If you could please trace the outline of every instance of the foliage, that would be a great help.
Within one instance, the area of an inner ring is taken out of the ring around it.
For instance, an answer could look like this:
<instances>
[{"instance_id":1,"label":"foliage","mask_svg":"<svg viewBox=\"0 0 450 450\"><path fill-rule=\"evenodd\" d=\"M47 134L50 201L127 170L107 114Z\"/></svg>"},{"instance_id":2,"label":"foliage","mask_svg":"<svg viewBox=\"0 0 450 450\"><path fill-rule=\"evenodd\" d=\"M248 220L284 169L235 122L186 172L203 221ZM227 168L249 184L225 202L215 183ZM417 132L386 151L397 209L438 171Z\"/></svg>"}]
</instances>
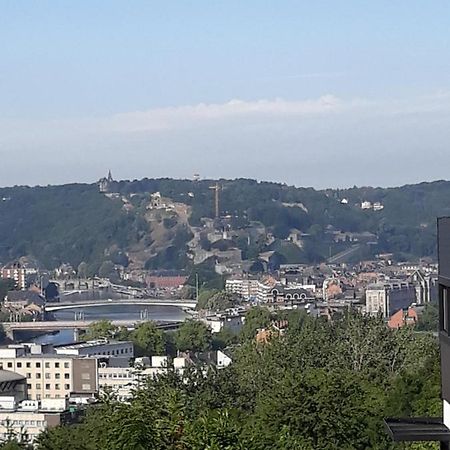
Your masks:
<instances>
[{"instance_id":1,"label":"foliage","mask_svg":"<svg viewBox=\"0 0 450 450\"><path fill-rule=\"evenodd\" d=\"M0 202L0 259L7 261L25 255L34 255L46 268L53 268L67 261L76 268L82 261L88 262L90 275L96 273L104 257L106 250L113 245L123 249L134 242L138 233L143 230L142 222L138 221L136 217L123 211L121 201L110 199L99 193L96 185L73 184L61 186L35 187L17 187L0 189L1 197L10 198L9 201Z\"/></svg>"},{"instance_id":2,"label":"foliage","mask_svg":"<svg viewBox=\"0 0 450 450\"><path fill-rule=\"evenodd\" d=\"M320 262L339 250L339 246L348 247L351 243L335 244L331 231L336 230L359 233L366 231L374 234L376 243L364 248L368 255L383 252L392 252L399 258L413 258L436 255L435 217L450 215L450 182L442 181L386 189L365 187L340 190L317 191L311 188L301 188L246 179L218 180L222 187L220 203L222 212L229 213L228 223L237 230L258 224L277 238L274 249L287 262ZM67 261L75 268L84 261L80 274L95 275L105 260L125 266L129 263L126 252L136 244L152 241L151 230L145 218L145 209L142 205L126 212L120 199L109 198L99 193L97 185L72 184L72 185L40 187L14 187L0 189L0 196L11 200L0 203L0 261L6 262L24 255L34 256L49 270ZM210 180L195 181L166 179L144 179L139 181L124 181L115 183L113 187L122 195L139 194L130 200L135 201L146 193L159 191L163 196L186 204L190 210L189 225L202 226L202 218L214 218L214 201L210 186L216 181ZM182 269L192 265L186 254L188 241L193 237L190 228L185 224L173 226L173 220L166 218L163 222L170 237L156 254L145 263L148 269L176 268ZM238 246L246 259L256 260L259 253L266 250L264 240L248 240L243 234L232 243ZM302 232L303 248L283 241L294 230ZM384 207L381 211L361 210L361 201L381 202ZM209 250L211 245L203 234L199 237L202 248ZM224 248L231 245L229 241L215 244ZM348 204L340 203L345 198Z\"/></svg>"},{"instance_id":3,"label":"foliage","mask_svg":"<svg viewBox=\"0 0 450 450\"><path fill-rule=\"evenodd\" d=\"M415 328L419 331L427 331L434 332L438 330L439 318L439 312L437 303L427 303L424 308L424 309L418 318L418 322Z\"/></svg>"},{"instance_id":4,"label":"foliage","mask_svg":"<svg viewBox=\"0 0 450 450\"><path fill-rule=\"evenodd\" d=\"M91 324L85 334L85 338L90 340L101 339L99 338L109 339L113 337L117 331L117 328L113 325L111 321L105 320L101 320Z\"/></svg>"},{"instance_id":5,"label":"foliage","mask_svg":"<svg viewBox=\"0 0 450 450\"><path fill-rule=\"evenodd\" d=\"M8 292L15 289L15 284L14 280L10 279L1 279L0 277L0 301L4 301L3 300Z\"/></svg>"},{"instance_id":6,"label":"foliage","mask_svg":"<svg viewBox=\"0 0 450 450\"><path fill-rule=\"evenodd\" d=\"M199 296L197 305L197 309L204 309L210 311L216 311L214 312L224 311L237 305L238 302L236 297L233 295L224 291L208 290L203 290Z\"/></svg>"},{"instance_id":7,"label":"foliage","mask_svg":"<svg viewBox=\"0 0 450 450\"><path fill-rule=\"evenodd\" d=\"M175 340L178 350L183 351L189 351L198 352L207 350L210 347L212 339L211 333L208 327L200 321L190 320L186 320L176 332Z\"/></svg>"},{"instance_id":8,"label":"foliage","mask_svg":"<svg viewBox=\"0 0 450 450\"><path fill-rule=\"evenodd\" d=\"M271 315L269 311L265 308L261 307L256 307L249 310L246 315L244 324L241 333L241 339L245 341L246 340L252 340L255 336L258 329L266 327L270 325L271 319Z\"/></svg>"},{"instance_id":9,"label":"foliage","mask_svg":"<svg viewBox=\"0 0 450 450\"><path fill-rule=\"evenodd\" d=\"M156 327L156 323L149 321L137 325L139 326L130 334L130 338L133 342L135 346L135 352L136 356L146 356L161 355L165 354L165 346L164 333Z\"/></svg>"},{"instance_id":10,"label":"foliage","mask_svg":"<svg viewBox=\"0 0 450 450\"><path fill-rule=\"evenodd\" d=\"M108 398L101 406L92 407L82 423L73 427L64 426L47 430L38 440L38 449L104 450L108 449L239 450L261 450L269 448L279 450L308 450L361 449L390 450L397 448L389 439L383 428L383 418L389 416L434 416L440 414L439 365L437 342L427 334L418 334L409 329L389 330L382 320L350 312L331 321L310 317L299 311L277 313L274 318L288 320L288 332L282 336L275 336L266 344L256 344L253 333L256 327L271 320L259 307L247 317L251 325L234 352L232 365L222 369L199 370L195 366L180 375L171 371L155 379L149 379L136 393L129 405ZM184 331L194 340L193 324L188 322ZM434 448L415 444L409 448Z\"/></svg>"}]
</instances>

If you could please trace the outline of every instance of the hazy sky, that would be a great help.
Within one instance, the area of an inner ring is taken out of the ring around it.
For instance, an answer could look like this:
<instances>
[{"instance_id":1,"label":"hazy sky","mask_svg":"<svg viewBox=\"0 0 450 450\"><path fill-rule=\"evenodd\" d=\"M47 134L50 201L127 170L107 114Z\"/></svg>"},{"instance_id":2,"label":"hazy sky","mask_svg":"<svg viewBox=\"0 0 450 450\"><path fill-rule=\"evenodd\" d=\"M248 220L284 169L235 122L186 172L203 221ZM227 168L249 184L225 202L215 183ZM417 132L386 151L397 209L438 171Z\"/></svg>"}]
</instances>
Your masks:
<instances>
[{"instance_id":1,"label":"hazy sky","mask_svg":"<svg viewBox=\"0 0 450 450\"><path fill-rule=\"evenodd\" d=\"M0 185L61 183L98 180L110 167L116 179L167 176L189 178L196 172L203 177L247 177L313 186L390 185L447 178L450 165L450 2L446 0L364 0L294 1L234 0L137 1L129 0L43 1L0 0Z\"/></svg>"}]
</instances>

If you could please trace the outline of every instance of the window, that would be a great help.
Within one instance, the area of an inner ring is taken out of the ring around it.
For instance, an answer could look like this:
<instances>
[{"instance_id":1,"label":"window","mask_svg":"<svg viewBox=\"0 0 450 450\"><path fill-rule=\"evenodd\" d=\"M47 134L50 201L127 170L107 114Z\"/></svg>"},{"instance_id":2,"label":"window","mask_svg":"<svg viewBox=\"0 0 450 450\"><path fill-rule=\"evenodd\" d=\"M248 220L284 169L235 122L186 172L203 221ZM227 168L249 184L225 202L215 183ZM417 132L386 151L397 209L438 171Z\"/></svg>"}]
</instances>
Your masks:
<instances>
[{"instance_id":1,"label":"window","mask_svg":"<svg viewBox=\"0 0 450 450\"><path fill-rule=\"evenodd\" d=\"M36 373L36 378L39 379L41 378L41 373Z\"/></svg>"},{"instance_id":2,"label":"window","mask_svg":"<svg viewBox=\"0 0 450 450\"><path fill-rule=\"evenodd\" d=\"M26 368L31 368L31 362L27 362L26 364Z\"/></svg>"},{"instance_id":3,"label":"window","mask_svg":"<svg viewBox=\"0 0 450 450\"><path fill-rule=\"evenodd\" d=\"M441 320L441 330L447 333L448 334L450 330L449 327L449 301L448 288L444 286L440 285L440 298Z\"/></svg>"},{"instance_id":4,"label":"window","mask_svg":"<svg viewBox=\"0 0 450 450\"><path fill-rule=\"evenodd\" d=\"M65 379L70 379L70 374L69 373L65 373L64 376Z\"/></svg>"},{"instance_id":5,"label":"window","mask_svg":"<svg viewBox=\"0 0 450 450\"><path fill-rule=\"evenodd\" d=\"M64 387L65 390L70 390L70 385L69 384L65 384Z\"/></svg>"},{"instance_id":6,"label":"window","mask_svg":"<svg viewBox=\"0 0 450 450\"><path fill-rule=\"evenodd\" d=\"M41 384L39 383L36 384L36 389L41 389Z\"/></svg>"},{"instance_id":7,"label":"window","mask_svg":"<svg viewBox=\"0 0 450 450\"><path fill-rule=\"evenodd\" d=\"M64 368L69 368L69 362L64 362Z\"/></svg>"},{"instance_id":8,"label":"window","mask_svg":"<svg viewBox=\"0 0 450 450\"><path fill-rule=\"evenodd\" d=\"M50 368L50 363L49 362L45 362L45 368Z\"/></svg>"},{"instance_id":9,"label":"window","mask_svg":"<svg viewBox=\"0 0 450 450\"><path fill-rule=\"evenodd\" d=\"M91 389L91 385L89 384L82 384L82 390L89 390Z\"/></svg>"},{"instance_id":10,"label":"window","mask_svg":"<svg viewBox=\"0 0 450 450\"><path fill-rule=\"evenodd\" d=\"M55 384L55 390L60 390L60 385L59 384Z\"/></svg>"},{"instance_id":11,"label":"window","mask_svg":"<svg viewBox=\"0 0 450 450\"><path fill-rule=\"evenodd\" d=\"M7 365L8 368L12 368L13 365L12 362L8 362Z\"/></svg>"},{"instance_id":12,"label":"window","mask_svg":"<svg viewBox=\"0 0 450 450\"><path fill-rule=\"evenodd\" d=\"M31 384L27 384L27 389L32 389L32 385Z\"/></svg>"},{"instance_id":13,"label":"window","mask_svg":"<svg viewBox=\"0 0 450 450\"><path fill-rule=\"evenodd\" d=\"M50 384L45 384L45 389L49 389L47 390L51 389Z\"/></svg>"},{"instance_id":14,"label":"window","mask_svg":"<svg viewBox=\"0 0 450 450\"><path fill-rule=\"evenodd\" d=\"M56 373L55 376L56 379L60 379L60 373Z\"/></svg>"},{"instance_id":15,"label":"window","mask_svg":"<svg viewBox=\"0 0 450 450\"><path fill-rule=\"evenodd\" d=\"M51 374L49 373L45 373L45 379L50 379L51 378Z\"/></svg>"},{"instance_id":16,"label":"window","mask_svg":"<svg viewBox=\"0 0 450 450\"><path fill-rule=\"evenodd\" d=\"M59 368L60 367L60 363L59 362L55 362L55 368Z\"/></svg>"},{"instance_id":17,"label":"window","mask_svg":"<svg viewBox=\"0 0 450 450\"><path fill-rule=\"evenodd\" d=\"M82 373L82 380L90 380L90 373Z\"/></svg>"},{"instance_id":18,"label":"window","mask_svg":"<svg viewBox=\"0 0 450 450\"><path fill-rule=\"evenodd\" d=\"M41 363L40 362L36 362L35 366L36 364L36 368L41 368Z\"/></svg>"},{"instance_id":19,"label":"window","mask_svg":"<svg viewBox=\"0 0 450 450\"><path fill-rule=\"evenodd\" d=\"M30 379L31 377L31 373L27 373L26 376L26 378Z\"/></svg>"},{"instance_id":20,"label":"window","mask_svg":"<svg viewBox=\"0 0 450 450\"><path fill-rule=\"evenodd\" d=\"M22 367L22 363L20 362L18 362L17 365L18 368L21 368Z\"/></svg>"}]
</instances>

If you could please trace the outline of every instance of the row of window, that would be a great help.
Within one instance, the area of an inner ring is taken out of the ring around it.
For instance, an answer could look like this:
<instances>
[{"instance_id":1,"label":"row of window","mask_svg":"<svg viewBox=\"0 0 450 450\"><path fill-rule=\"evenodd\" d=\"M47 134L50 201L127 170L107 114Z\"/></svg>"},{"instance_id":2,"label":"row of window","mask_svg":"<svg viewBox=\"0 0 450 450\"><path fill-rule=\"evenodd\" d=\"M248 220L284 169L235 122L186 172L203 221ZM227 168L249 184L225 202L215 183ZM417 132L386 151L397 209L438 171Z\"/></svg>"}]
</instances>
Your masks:
<instances>
[{"instance_id":1,"label":"row of window","mask_svg":"<svg viewBox=\"0 0 450 450\"><path fill-rule=\"evenodd\" d=\"M47 373L43 374L45 375L45 379L50 379L52 378L52 374L47 372ZM61 374L59 373L55 373L54 376L55 379L59 379L61 378ZM35 374L34 374L36 379L41 379L41 373L37 373ZM64 373L64 379L70 379L70 374L68 373ZM31 374L33 373L27 373L26 376L29 379L31 379L33 375Z\"/></svg>"},{"instance_id":2,"label":"row of window","mask_svg":"<svg viewBox=\"0 0 450 450\"><path fill-rule=\"evenodd\" d=\"M35 389L38 390L42 389L42 387L41 383L36 383L35 385ZM46 383L45 385L45 389L47 390L51 390L52 388L50 383ZM70 390L70 384L64 384L64 390ZM60 390L60 384L55 384L54 387L55 390ZM29 390L33 389L33 385L31 384L27 384L27 386L28 390Z\"/></svg>"},{"instance_id":3,"label":"row of window","mask_svg":"<svg viewBox=\"0 0 450 450\"><path fill-rule=\"evenodd\" d=\"M103 379L110 378L134 378L134 374L130 373L132 372L128 372L126 373L111 373L105 374L99 373L99 378Z\"/></svg>"},{"instance_id":4,"label":"row of window","mask_svg":"<svg viewBox=\"0 0 450 450\"><path fill-rule=\"evenodd\" d=\"M42 420L12 420L1 420L0 423L1 425L6 427L11 426L30 426L45 427L47 426L47 422Z\"/></svg>"},{"instance_id":5,"label":"row of window","mask_svg":"<svg viewBox=\"0 0 450 450\"><path fill-rule=\"evenodd\" d=\"M52 367L57 368L57 369L61 367L61 363L59 362L55 362ZM16 364L17 368L22 368L24 363L23 363L19 361ZM29 368L33 367L32 366L31 362L26 362L24 367ZM8 361L7 366L8 369L13 368L13 363ZM41 362L35 362L35 368L41 368ZM70 366L69 362L64 362L63 365L64 368L69 368ZM51 368L51 363L49 362L45 362L45 368ZM0 369L4 370L3 369L3 363L0 363Z\"/></svg>"},{"instance_id":6,"label":"row of window","mask_svg":"<svg viewBox=\"0 0 450 450\"><path fill-rule=\"evenodd\" d=\"M129 348L123 348L115 350L99 352L96 352L90 353L90 355L95 356L102 356L110 355L112 356L122 354L132 353L133 349L131 347Z\"/></svg>"}]
</instances>

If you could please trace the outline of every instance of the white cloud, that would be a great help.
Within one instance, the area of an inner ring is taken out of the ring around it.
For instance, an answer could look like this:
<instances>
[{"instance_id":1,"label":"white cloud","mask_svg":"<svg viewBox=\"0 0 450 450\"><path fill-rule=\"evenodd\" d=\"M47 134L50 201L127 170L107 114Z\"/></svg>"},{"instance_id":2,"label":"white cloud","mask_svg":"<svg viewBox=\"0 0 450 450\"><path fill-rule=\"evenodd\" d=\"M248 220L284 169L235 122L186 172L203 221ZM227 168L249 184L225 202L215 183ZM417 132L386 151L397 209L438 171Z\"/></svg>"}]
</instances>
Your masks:
<instances>
[{"instance_id":1,"label":"white cloud","mask_svg":"<svg viewBox=\"0 0 450 450\"><path fill-rule=\"evenodd\" d=\"M130 112L116 115L101 122L101 126L105 129L128 132L168 130L172 129L206 125L220 121L264 116L275 117L305 116L335 113L344 110L348 105L337 97L330 95L326 95L317 99L301 101L289 101L281 99L269 100L245 101L236 99L222 104L208 104L202 103L197 105L161 108L144 111Z\"/></svg>"},{"instance_id":2,"label":"white cloud","mask_svg":"<svg viewBox=\"0 0 450 450\"><path fill-rule=\"evenodd\" d=\"M235 100L220 104L202 104L150 109L146 111L127 112L99 118L13 121L0 121L0 184L96 180L110 166L118 177L136 178L146 176L188 176L196 172L215 177L248 177L284 181L299 185L328 186L362 184L398 184L422 179L447 178L446 168L450 163L447 144L450 140L448 124L450 112L450 92L445 91L430 95L406 99L342 99L330 94L311 100L293 101L280 99L247 101ZM24 173L22 161L28 162L29 171Z\"/></svg>"}]
</instances>

